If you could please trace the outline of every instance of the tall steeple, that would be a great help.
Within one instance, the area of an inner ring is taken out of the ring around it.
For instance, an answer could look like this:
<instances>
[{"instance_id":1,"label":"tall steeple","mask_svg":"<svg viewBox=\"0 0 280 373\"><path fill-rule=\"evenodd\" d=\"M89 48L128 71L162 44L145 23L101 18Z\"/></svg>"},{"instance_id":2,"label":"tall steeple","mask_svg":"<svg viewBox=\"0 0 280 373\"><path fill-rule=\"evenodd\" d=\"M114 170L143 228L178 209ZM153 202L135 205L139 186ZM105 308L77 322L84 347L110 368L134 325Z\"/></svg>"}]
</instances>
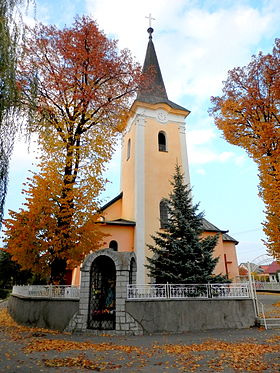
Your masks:
<instances>
[{"instance_id":1,"label":"tall steeple","mask_svg":"<svg viewBox=\"0 0 280 373\"><path fill-rule=\"evenodd\" d=\"M148 30L149 38L143 69L143 73L148 75L146 82L140 89L131 109L131 115L123 135L122 144L121 189L123 193L121 209L122 219L135 222L132 245L137 257L137 283L144 284L147 280L146 257L151 254L146 245L152 243L151 235L160 230L160 217L162 202L171 192L170 178L174 173L176 163L180 164L185 175L186 184L189 184L189 172L187 156L185 126L185 118L190 114L188 110L170 101L167 94L158 61L152 38L153 30L150 25ZM124 240L124 245L128 244Z\"/></svg>"},{"instance_id":2,"label":"tall steeple","mask_svg":"<svg viewBox=\"0 0 280 373\"><path fill-rule=\"evenodd\" d=\"M137 96L136 101L139 101L151 104L162 103L166 103L171 107L175 109L183 110L189 113L189 111L183 107L174 103L168 99L168 97L162 76L156 53L152 38L152 34L154 30L152 27L149 27L147 31L149 34L149 41L147 47L146 54L142 71L145 74L147 74L148 83L143 87L139 89Z\"/></svg>"},{"instance_id":3,"label":"tall steeple","mask_svg":"<svg viewBox=\"0 0 280 373\"><path fill-rule=\"evenodd\" d=\"M164 100L168 99L167 93L165 87L161 72L156 53L154 45L152 39L153 28L149 27L147 31L149 34L149 41L147 47L145 59L142 72L148 75L152 75L149 82L148 87L142 88L139 92L137 98L141 101L152 103L156 100L164 99Z\"/></svg>"}]
</instances>

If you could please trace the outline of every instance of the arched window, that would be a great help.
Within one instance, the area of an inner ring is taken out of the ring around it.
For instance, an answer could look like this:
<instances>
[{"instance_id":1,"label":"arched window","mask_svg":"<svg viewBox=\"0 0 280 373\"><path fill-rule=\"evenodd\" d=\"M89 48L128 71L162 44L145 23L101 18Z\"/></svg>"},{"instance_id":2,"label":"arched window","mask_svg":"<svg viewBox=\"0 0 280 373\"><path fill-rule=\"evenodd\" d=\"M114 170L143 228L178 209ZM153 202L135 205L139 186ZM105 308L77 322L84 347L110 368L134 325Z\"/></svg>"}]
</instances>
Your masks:
<instances>
[{"instance_id":1,"label":"arched window","mask_svg":"<svg viewBox=\"0 0 280 373\"><path fill-rule=\"evenodd\" d=\"M136 263L134 258L132 258L130 263L129 278L129 284L136 284Z\"/></svg>"},{"instance_id":2,"label":"arched window","mask_svg":"<svg viewBox=\"0 0 280 373\"><path fill-rule=\"evenodd\" d=\"M131 149L131 141L129 138L127 145L127 161L130 157Z\"/></svg>"},{"instance_id":3,"label":"arched window","mask_svg":"<svg viewBox=\"0 0 280 373\"><path fill-rule=\"evenodd\" d=\"M161 131L158 134L158 147L159 151L163 151L163 152L167 151L167 145L166 136L165 132Z\"/></svg>"},{"instance_id":4,"label":"arched window","mask_svg":"<svg viewBox=\"0 0 280 373\"><path fill-rule=\"evenodd\" d=\"M167 203L165 199L162 199L160 203L160 228L165 229L167 227L168 219L168 208Z\"/></svg>"},{"instance_id":5,"label":"arched window","mask_svg":"<svg viewBox=\"0 0 280 373\"><path fill-rule=\"evenodd\" d=\"M117 241L113 240L111 242L110 240L109 247L110 248L115 251L119 250L118 249L118 245Z\"/></svg>"}]
</instances>

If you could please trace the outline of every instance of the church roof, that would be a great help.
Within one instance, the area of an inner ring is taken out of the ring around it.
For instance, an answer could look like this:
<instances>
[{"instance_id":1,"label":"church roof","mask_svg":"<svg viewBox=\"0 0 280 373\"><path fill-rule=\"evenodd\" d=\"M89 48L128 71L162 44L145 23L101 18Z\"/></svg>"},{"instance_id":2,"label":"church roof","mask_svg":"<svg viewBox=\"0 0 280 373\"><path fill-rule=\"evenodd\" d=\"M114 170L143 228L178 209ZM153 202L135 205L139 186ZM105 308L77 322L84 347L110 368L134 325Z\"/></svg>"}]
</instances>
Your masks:
<instances>
[{"instance_id":1,"label":"church roof","mask_svg":"<svg viewBox=\"0 0 280 373\"><path fill-rule=\"evenodd\" d=\"M204 230L210 232L214 232L227 233L228 231L221 230L217 227L204 218L202 218L202 225Z\"/></svg>"},{"instance_id":2,"label":"church roof","mask_svg":"<svg viewBox=\"0 0 280 373\"><path fill-rule=\"evenodd\" d=\"M223 241L234 242L237 246L238 242L238 241L233 238L229 235L226 233L229 231L221 230L217 227L204 218L202 218L202 224L204 231L213 232L218 232L222 233L222 237Z\"/></svg>"},{"instance_id":3,"label":"church roof","mask_svg":"<svg viewBox=\"0 0 280 373\"><path fill-rule=\"evenodd\" d=\"M103 222L109 225L118 225L131 226L135 226L136 224L136 222L134 221L132 221L124 219L115 219L117 220L107 221L106 220Z\"/></svg>"},{"instance_id":4,"label":"church roof","mask_svg":"<svg viewBox=\"0 0 280 373\"><path fill-rule=\"evenodd\" d=\"M151 77L148 82L147 87L143 87L139 89L136 100L137 101L143 102L151 104L164 103L168 105L172 108L184 111L189 113L189 110L169 100L167 94L161 72L152 38L153 29L151 27L147 30L149 34L149 40L146 52L146 54L142 72L146 74L151 74Z\"/></svg>"},{"instance_id":5,"label":"church roof","mask_svg":"<svg viewBox=\"0 0 280 373\"><path fill-rule=\"evenodd\" d=\"M202 218L202 222L203 230L209 232L213 232L222 233L223 242L224 241L235 242L233 243L238 244L238 241L233 238L229 235L226 233L229 231L221 230L213 224L204 218ZM135 226L137 222L119 218L121 219L117 219L110 221L105 221L103 222L109 225L116 225L131 226ZM99 209L101 210L99 211L103 211L107 208L112 205L123 197L123 192L122 192Z\"/></svg>"},{"instance_id":6,"label":"church roof","mask_svg":"<svg viewBox=\"0 0 280 373\"><path fill-rule=\"evenodd\" d=\"M103 211L110 206L116 202L123 197L123 192L120 193L120 194L115 197L107 203L100 208L100 211Z\"/></svg>"},{"instance_id":7,"label":"church roof","mask_svg":"<svg viewBox=\"0 0 280 373\"><path fill-rule=\"evenodd\" d=\"M237 245L239 242L235 239L226 233L224 233L222 237L223 237L223 241L233 242Z\"/></svg>"}]
</instances>

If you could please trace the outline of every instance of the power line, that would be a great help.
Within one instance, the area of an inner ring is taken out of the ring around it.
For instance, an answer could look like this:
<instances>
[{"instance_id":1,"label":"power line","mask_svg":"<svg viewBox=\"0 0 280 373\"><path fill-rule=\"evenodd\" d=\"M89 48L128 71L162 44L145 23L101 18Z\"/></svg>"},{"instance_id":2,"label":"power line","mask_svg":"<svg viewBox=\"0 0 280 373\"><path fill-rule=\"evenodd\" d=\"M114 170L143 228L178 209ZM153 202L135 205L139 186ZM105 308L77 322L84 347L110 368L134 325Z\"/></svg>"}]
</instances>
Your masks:
<instances>
[{"instance_id":1,"label":"power line","mask_svg":"<svg viewBox=\"0 0 280 373\"><path fill-rule=\"evenodd\" d=\"M248 233L263 230L260 228L255 228L257 229L253 229L239 232L231 233L234 235Z\"/></svg>"}]
</instances>

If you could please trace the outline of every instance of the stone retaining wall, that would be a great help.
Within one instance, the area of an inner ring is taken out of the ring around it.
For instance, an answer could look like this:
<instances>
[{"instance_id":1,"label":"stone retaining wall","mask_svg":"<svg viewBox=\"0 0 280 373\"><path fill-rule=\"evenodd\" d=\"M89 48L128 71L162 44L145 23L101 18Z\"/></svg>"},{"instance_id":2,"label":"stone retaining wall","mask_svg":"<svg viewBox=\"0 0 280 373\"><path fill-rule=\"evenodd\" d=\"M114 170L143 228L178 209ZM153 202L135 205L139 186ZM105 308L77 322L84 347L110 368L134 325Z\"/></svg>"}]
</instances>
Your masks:
<instances>
[{"instance_id":1,"label":"stone retaining wall","mask_svg":"<svg viewBox=\"0 0 280 373\"><path fill-rule=\"evenodd\" d=\"M126 335L131 334L137 335L155 333L179 333L198 330L248 328L255 325L255 317L252 299L217 299L215 300L144 300L124 301L124 309L120 314L120 319L116 322L116 331L106 331L112 334ZM79 314L79 300L73 300L63 299L29 298L12 295L9 299L8 304L8 310L15 321L27 325L51 329L84 332L89 330L85 328L77 328L77 317Z\"/></svg>"},{"instance_id":2,"label":"stone retaining wall","mask_svg":"<svg viewBox=\"0 0 280 373\"><path fill-rule=\"evenodd\" d=\"M38 327L75 332L86 332L99 333L100 331L88 329L88 319L90 304L89 296L92 285L91 273L94 261L101 256L105 256L111 259L115 265L116 275L115 302L115 330L107 332L114 334L126 335L131 334L138 335L150 333L178 333L196 330L201 330L225 328L249 328L255 324L255 313L252 299L237 298L233 299L184 299L172 300L168 299L146 300L127 300L127 286L130 282L134 283L136 267L132 266L133 260L136 264L135 252L116 252L111 249L104 249L89 254L86 258L81 269L81 278L80 299L44 298L35 298L13 295L9 298L8 309L11 315L17 322Z\"/></svg>"},{"instance_id":3,"label":"stone retaining wall","mask_svg":"<svg viewBox=\"0 0 280 373\"><path fill-rule=\"evenodd\" d=\"M144 334L155 333L179 333L196 330L248 328L255 325L255 314L252 299L216 299L214 300L148 300L126 301L126 311L141 327Z\"/></svg>"},{"instance_id":4,"label":"stone retaining wall","mask_svg":"<svg viewBox=\"0 0 280 373\"><path fill-rule=\"evenodd\" d=\"M67 327L74 314L78 311L79 305L79 300L47 298L32 298L10 295L8 302L8 311L15 321L19 323L36 327L51 329L62 331Z\"/></svg>"}]
</instances>

